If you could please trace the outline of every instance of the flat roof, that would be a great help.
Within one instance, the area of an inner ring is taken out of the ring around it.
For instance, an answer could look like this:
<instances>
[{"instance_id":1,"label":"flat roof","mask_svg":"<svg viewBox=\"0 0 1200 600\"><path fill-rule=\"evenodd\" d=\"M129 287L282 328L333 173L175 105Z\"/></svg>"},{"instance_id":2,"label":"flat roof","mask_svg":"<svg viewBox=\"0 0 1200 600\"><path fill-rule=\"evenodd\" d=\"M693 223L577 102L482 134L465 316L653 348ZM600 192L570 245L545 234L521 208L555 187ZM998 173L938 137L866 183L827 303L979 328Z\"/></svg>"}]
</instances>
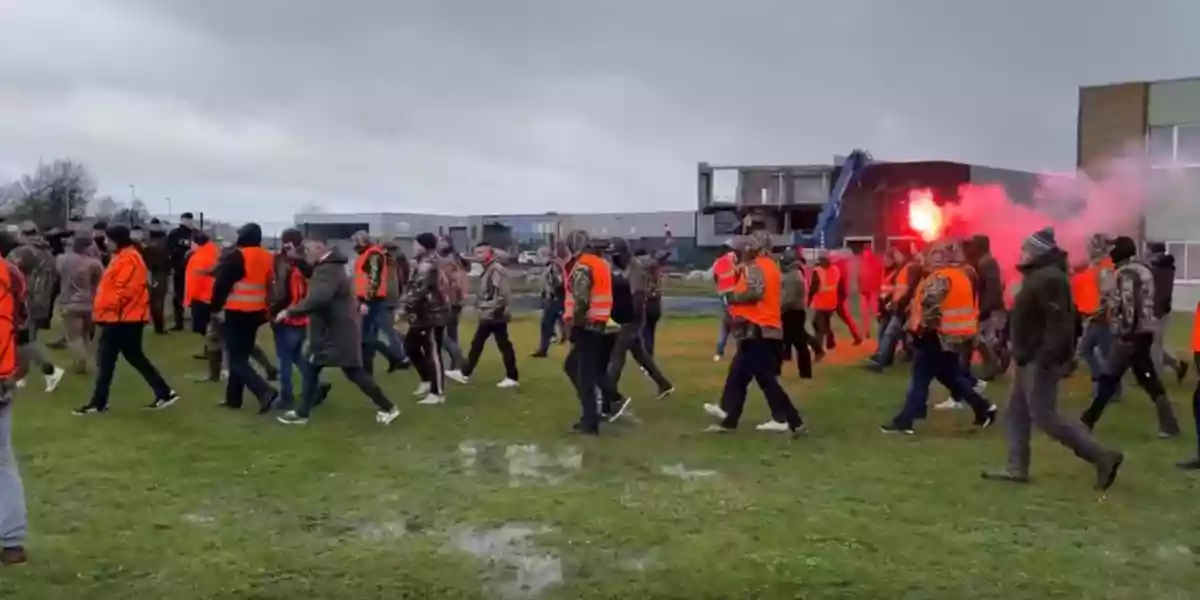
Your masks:
<instances>
[{"instance_id":1,"label":"flat roof","mask_svg":"<svg viewBox=\"0 0 1200 600\"><path fill-rule=\"evenodd\" d=\"M1079 89L1114 87L1123 85L1167 83L1193 81L1200 81L1200 75L1196 76L1190 76L1160 79L1142 80L1127 80L1090 84L1078 85Z\"/></svg>"}]
</instances>

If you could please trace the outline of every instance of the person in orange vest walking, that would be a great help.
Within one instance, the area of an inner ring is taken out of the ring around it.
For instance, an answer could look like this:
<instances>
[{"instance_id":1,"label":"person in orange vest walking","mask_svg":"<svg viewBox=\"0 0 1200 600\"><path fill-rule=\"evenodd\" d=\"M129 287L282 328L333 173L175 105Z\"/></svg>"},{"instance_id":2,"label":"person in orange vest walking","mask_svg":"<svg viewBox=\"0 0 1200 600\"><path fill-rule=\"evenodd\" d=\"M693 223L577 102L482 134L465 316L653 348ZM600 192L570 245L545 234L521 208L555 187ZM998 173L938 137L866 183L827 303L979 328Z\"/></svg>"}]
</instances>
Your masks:
<instances>
[{"instance_id":1,"label":"person in orange vest walking","mask_svg":"<svg viewBox=\"0 0 1200 600\"><path fill-rule=\"evenodd\" d=\"M244 388L248 388L258 401L260 414L266 414L280 395L249 363L254 352L258 329L266 323L268 315L268 291L272 284L274 259L270 252L262 247L262 230L258 224L251 222L239 228L234 249L223 257L214 274L211 308L214 315L223 314L221 323L225 352L229 371L223 407L238 410L242 405Z\"/></svg>"},{"instance_id":2,"label":"person in orange vest walking","mask_svg":"<svg viewBox=\"0 0 1200 600\"><path fill-rule=\"evenodd\" d=\"M716 292L722 303L722 317L720 321L718 337L713 357L714 362L718 362L723 358L728 340L729 332L727 325L728 307L726 303L726 295L731 291L735 281L735 268L736 256L732 248L732 241L727 240L724 245L728 250L716 259L711 268L712 275L716 288Z\"/></svg>"},{"instance_id":3,"label":"person in orange vest walking","mask_svg":"<svg viewBox=\"0 0 1200 600\"><path fill-rule=\"evenodd\" d=\"M908 252L894 247L888 255L889 263L881 288L881 331L877 350L863 365L872 372L880 372L894 363L896 347L904 341L908 310L917 286L923 275L920 255L910 256Z\"/></svg>"},{"instance_id":4,"label":"person in orange vest walking","mask_svg":"<svg viewBox=\"0 0 1200 600\"><path fill-rule=\"evenodd\" d=\"M907 328L912 334L915 354L910 381L904 406L891 420L879 428L886 433L914 434L914 423L926 416L930 384L936 379L951 392L952 397L967 403L975 414L974 425L985 429L994 422L998 409L973 388L973 380L962 361L963 348L974 343L979 333L978 310L971 278L966 271L962 251L956 242L943 240L931 244L926 251L927 274L917 286L910 310Z\"/></svg>"},{"instance_id":5,"label":"person in orange vest walking","mask_svg":"<svg viewBox=\"0 0 1200 600\"><path fill-rule=\"evenodd\" d=\"M838 310L844 297L844 283L841 276L841 270L832 264L827 251L821 249L816 265L811 271L808 290L809 296L809 305L814 313L813 326L820 350L814 358L819 363L824 357L826 348L832 349L835 345L832 323L833 316Z\"/></svg>"},{"instance_id":6,"label":"person in orange vest walking","mask_svg":"<svg viewBox=\"0 0 1200 600\"><path fill-rule=\"evenodd\" d=\"M213 272L218 264L220 249L204 231L194 231L191 243L191 252L187 258L184 280L183 306L190 311L192 332L203 336L207 335L211 318L211 304L213 281ZM219 349L214 358L212 348L206 348L197 358L208 360L211 368L215 368L216 376L215 380L219 380L221 361Z\"/></svg>"},{"instance_id":7,"label":"person in orange vest walking","mask_svg":"<svg viewBox=\"0 0 1200 600\"><path fill-rule=\"evenodd\" d=\"M1093 396L1096 392L1099 380L1111 355L1113 347L1113 338L1109 323L1109 312L1103 309L1103 298L1111 294L1115 284L1113 262L1108 255L1109 247L1107 237L1100 233L1089 238L1087 246L1088 262L1086 266L1071 277L1072 295L1077 312L1082 323L1082 332L1078 341L1077 355L1088 365L1093 386Z\"/></svg>"},{"instance_id":8,"label":"person in orange vest walking","mask_svg":"<svg viewBox=\"0 0 1200 600\"><path fill-rule=\"evenodd\" d=\"M391 322L384 322L387 315L385 301L388 295L389 279L394 274L389 272L387 259L384 249L372 241L367 231L356 231L352 237L355 251L358 255L354 263L355 293L359 303L359 313L361 317L363 348L363 365L369 373L373 373L375 354L375 342L384 328L394 326Z\"/></svg>"},{"instance_id":9,"label":"person in orange vest walking","mask_svg":"<svg viewBox=\"0 0 1200 600\"><path fill-rule=\"evenodd\" d=\"M1074 356L1074 320L1067 274L1067 255L1057 247L1052 229L1046 228L1035 233L1023 243L1018 267L1024 278L1010 311L1013 357L1016 369L1006 420L1008 459L1005 469L981 473L985 480L1024 483L1030 481L1031 433L1034 426L1094 466L1096 473L1096 488L1103 490L1112 485L1123 457L1119 452L1102 447L1083 427L1060 416L1057 408L1059 384Z\"/></svg>"},{"instance_id":10,"label":"person in orange vest walking","mask_svg":"<svg viewBox=\"0 0 1200 600\"><path fill-rule=\"evenodd\" d=\"M1198 448L1197 452L1193 458L1177 463L1177 467L1186 470L1200 470L1200 379L1193 392L1192 403L1193 416ZM1200 372L1200 303L1198 303L1193 318L1193 328L1191 338L1191 347L1193 354L1193 358L1197 371Z\"/></svg>"},{"instance_id":11,"label":"person in orange vest walking","mask_svg":"<svg viewBox=\"0 0 1200 600\"><path fill-rule=\"evenodd\" d=\"M118 357L123 356L127 362L139 372L154 393L154 401L148 405L148 409L162 409L173 405L179 398L144 353L143 346L144 329L150 318L149 295L150 275L140 253L133 242L129 228L123 225L112 225L106 231L107 242L114 254L103 274L94 300L93 319L99 330L97 345L97 374L91 401L73 412L77 415L94 415L108 411L109 394Z\"/></svg>"},{"instance_id":12,"label":"person in orange vest walking","mask_svg":"<svg viewBox=\"0 0 1200 600\"><path fill-rule=\"evenodd\" d=\"M602 257L603 245L580 229L569 233L566 239L567 246L572 255L565 284L566 292L564 312L571 347L564 362L564 368L575 389L581 410L580 420L572 426L572 432L587 435L598 435L600 418L598 402L598 387L608 362L604 337L606 327L612 315L613 303L613 287L612 266Z\"/></svg>"},{"instance_id":13,"label":"person in orange vest walking","mask_svg":"<svg viewBox=\"0 0 1200 600\"><path fill-rule=\"evenodd\" d=\"M27 316L24 310L27 298L25 281L18 266L4 260L0 272L0 565L8 566L25 563L27 559L24 545L28 529L25 495L13 447L12 413L18 367L17 352L17 332L20 324ZM7 255L17 241L5 232L0 232L0 249Z\"/></svg>"},{"instance_id":14,"label":"person in orange vest walking","mask_svg":"<svg viewBox=\"0 0 1200 600\"><path fill-rule=\"evenodd\" d=\"M272 329L279 366L280 398L278 409L291 412L295 407L296 395L293 386L292 370L293 366L299 371L302 381L306 380L312 367L304 350L309 319L307 315L297 314L278 318L282 312L299 304L308 294L308 280L313 267L306 262L303 252L303 235L298 229L288 228L281 233L282 248L274 256L274 272L270 295L269 314L273 320ZM318 385L316 403L321 403L331 390L330 384L323 382Z\"/></svg>"},{"instance_id":15,"label":"person in orange vest walking","mask_svg":"<svg viewBox=\"0 0 1200 600\"><path fill-rule=\"evenodd\" d=\"M777 263L770 255L771 241L769 234L761 231L738 240L738 265L735 285L727 295L730 334L737 340L737 351L730 363L720 405L706 404L703 409L714 417L720 419L720 423L709 427L706 431L719 433L736 431L745 404L748 387L752 380L757 382L770 408L772 420L758 426L757 430L787 432L798 435L806 431L805 423L786 392L779 383L777 374L780 345L783 339L782 306L782 274Z\"/></svg>"}]
</instances>

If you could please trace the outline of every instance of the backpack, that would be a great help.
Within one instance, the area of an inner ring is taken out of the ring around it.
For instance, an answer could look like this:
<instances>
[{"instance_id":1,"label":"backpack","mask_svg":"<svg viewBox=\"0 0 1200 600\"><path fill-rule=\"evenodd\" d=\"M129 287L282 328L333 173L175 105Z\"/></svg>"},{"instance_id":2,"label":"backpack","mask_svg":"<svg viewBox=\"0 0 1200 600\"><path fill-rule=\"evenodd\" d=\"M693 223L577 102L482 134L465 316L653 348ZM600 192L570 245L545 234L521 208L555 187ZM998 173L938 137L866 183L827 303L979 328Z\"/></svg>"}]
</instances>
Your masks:
<instances>
[{"instance_id":1,"label":"backpack","mask_svg":"<svg viewBox=\"0 0 1200 600\"><path fill-rule=\"evenodd\" d=\"M447 302L453 305L461 305L465 298L465 294L462 288L459 273L461 267L458 262L458 258L454 256L439 258L437 266L438 282L438 291Z\"/></svg>"}]
</instances>

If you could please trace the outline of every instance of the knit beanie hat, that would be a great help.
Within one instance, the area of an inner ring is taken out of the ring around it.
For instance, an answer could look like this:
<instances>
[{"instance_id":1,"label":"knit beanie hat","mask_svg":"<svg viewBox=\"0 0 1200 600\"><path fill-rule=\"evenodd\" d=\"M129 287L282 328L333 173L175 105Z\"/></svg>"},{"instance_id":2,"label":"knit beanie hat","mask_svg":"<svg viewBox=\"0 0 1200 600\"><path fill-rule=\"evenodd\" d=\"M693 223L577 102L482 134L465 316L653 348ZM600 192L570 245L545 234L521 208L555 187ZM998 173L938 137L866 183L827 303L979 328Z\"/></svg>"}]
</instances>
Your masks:
<instances>
[{"instance_id":1,"label":"knit beanie hat","mask_svg":"<svg viewBox=\"0 0 1200 600\"><path fill-rule=\"evenodd\" d=\"M1022 249L1023 253L1031 257L1043 255L1053 250L1057 247L1053 228L1046 227L1034 233L1023 242Z\"/></svg>"}]
</instances>

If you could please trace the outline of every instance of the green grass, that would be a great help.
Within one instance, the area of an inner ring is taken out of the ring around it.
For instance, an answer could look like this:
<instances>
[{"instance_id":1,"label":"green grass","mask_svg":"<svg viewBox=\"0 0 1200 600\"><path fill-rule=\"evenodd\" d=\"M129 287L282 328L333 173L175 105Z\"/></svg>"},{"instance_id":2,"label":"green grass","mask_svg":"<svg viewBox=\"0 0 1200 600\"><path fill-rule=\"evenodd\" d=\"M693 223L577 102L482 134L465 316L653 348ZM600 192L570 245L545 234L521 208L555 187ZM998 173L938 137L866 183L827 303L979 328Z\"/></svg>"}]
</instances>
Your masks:
<instances>
[{"instance_id":1,"label":"green grass","mask_svg":"<svg viewBox=\"0 0 1200 600\"><path fill-rule=\"evenodd\" d=\"M544 589L541 599L915 598L1102 598L1196 598L1200 480L1171 467L1194 449L1191 432L1179 440L1157 441L1150 404L1132 387L1100 424L1099 437L1126 450L1128 460L1118 483L1102 502L1091 488L1093 472L1067 451L1039 436L1034 444L1034 485L1018 487L979 481L978 472L1004 462L1002 428L971 434L966 414L934 413L913 438L883 436L875 428L897 409L906 382L903 369L875 377L846 366L864 350L846 347L819 369L816 382L800 382L790 370L784 383L810 423L812 434L796 441L752 430L767 414L761 395L753 390L742 428L735 437L698 434L709 422L699 404L717 399L726 365L711 362L712 320L668 320L659 335L661 362L681 391L656 403L649 382L631 367L624 378L640 422L607 427L599 440L565 436L578 408L560 369L563 346L546 361L525 358L533 344L534 322L515 324L523 387L516 391L492 389L502 370L491 346L472 385L452 387L445 407L418 407L410 396L416 375L403 373L380 378L405 412L390 428L375 425L370 404L333 372L335 392L306 428L286 428L269 419L218 410L219 388L184 381L202 364L189 358L200 340L179 334L149 340L153 357L185 398L168 412L144 412L149 392L129 368L121 367L109 414L84 420L68 413L87 398L90 381L69 377L54 396L26 390L16 406L17 444L31 514L30 564L0 572L0 597L39 599L490 598L515 589L521 546L526 567L560 564L563 583ZM465 531L484 531L522 522L541 532L484 560L458 549ZM505 455L507 445L534 444L545 460L582 454L581 468L551 464L522 474ZM1073 416L1084 406L1087 382L1079 376L1067 385L1064 410ZM676 464L717 474L686 480L659 471ZM1178 414L1188 424L1190 390L1171 386ZM463 442L478 444L473 465L464 461ZM1003 402L1007 384L997 383L988 394Z\"/></svg>"}]
</instances>

